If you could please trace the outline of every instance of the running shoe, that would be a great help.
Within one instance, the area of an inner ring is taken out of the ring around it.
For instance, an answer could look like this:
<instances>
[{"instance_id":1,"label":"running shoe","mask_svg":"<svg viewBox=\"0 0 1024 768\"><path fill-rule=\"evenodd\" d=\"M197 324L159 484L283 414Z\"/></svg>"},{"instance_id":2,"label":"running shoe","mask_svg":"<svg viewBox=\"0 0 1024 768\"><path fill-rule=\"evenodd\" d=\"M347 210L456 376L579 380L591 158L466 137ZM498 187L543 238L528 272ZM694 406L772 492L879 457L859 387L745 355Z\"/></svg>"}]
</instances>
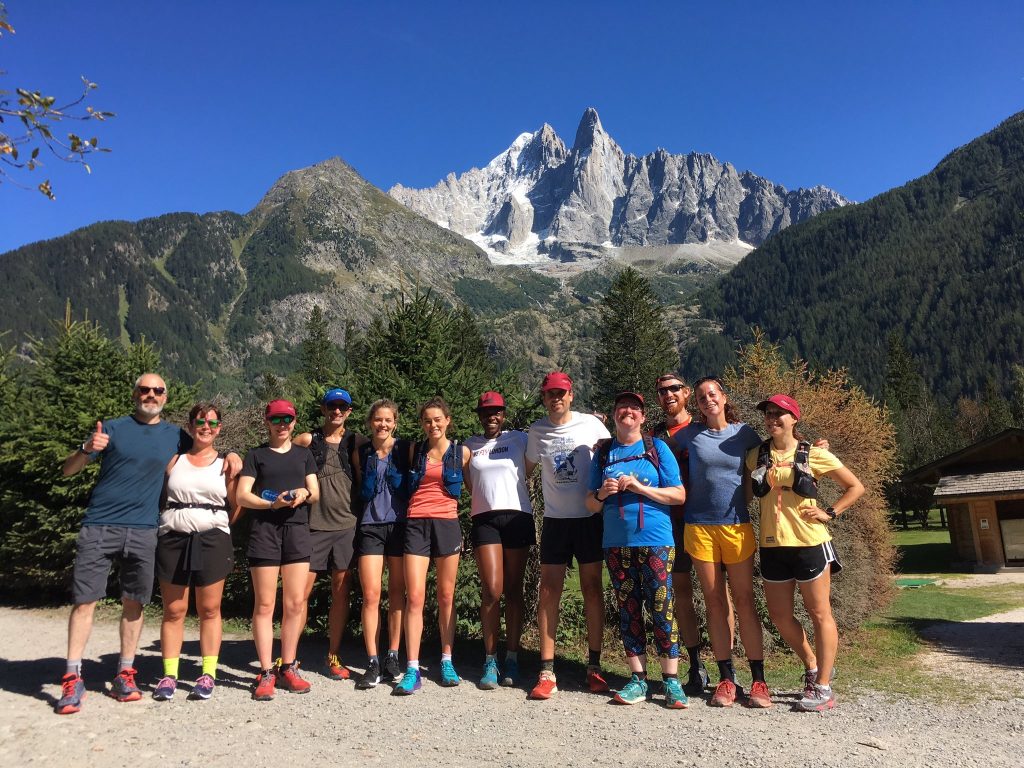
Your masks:
<instances>
[{"instance_id":1,"label":"running shoe","mask_svg":"<svg viewBox=\"0 0 1024 768\"><path fill-rule=\"evenodd\" d=\"M796 704L799 710L811 712L821 712L834 707L836 702L835 695L830 686L827 688L812 682L805 690L802 699Z\"/></svg>"},{"instance_id":2,"label":"running shoe","mask_svg":"<svg viewBox=\"0 0 1024 768\"><path fill-rule=\"evenodd\" d=\"M604 677L602 670L598 667L587 667L586 683L590 691L594 693L606 692L610 690L609 686Z\"/></svg>"},{"instance_id":3,"label":"running shoe","mask_svg":"<svg viewBox=\"0 0 1024 768\"><path fill-rule=\"evenodd\" d=\"M685 693L691 696L697 696L704 692L710 681L708 673L704 664L700 662L697 667L691 666L688 673L688 678L684 687Z\"/></svg>"},{"instance_id":4,"label":"running shoe","mask_svg":"<svg viewBox=\"0 0 1024 768\"><path fill-rule=\"evenodd\" d=\"M63 676L61 681L62 691L62 696L55 705L55 713L63 715L76 713L80 711L83 700L86 694L85 684L80 675L70 673Z\"/></svg>"},{"instance_id":5,"label":"running shoe","mask_svg":"<svg viewBox=\"0 0 1024 768\"><path fill-rule=\"evenodd\" d=\"M688 698L677 677L671 677L664 680L665 706L671 709L684 709L688 707Z\"/></svg>"},{"instance_id":6,"label":"running shoe","mask_svg":"<svg viewBox=\"0 0 1024 768\"><path fill-rule=\"evenodd\" d=\"M398 684L393 691L393 695L411 695L422 688L420 669L409 667L404 674Z\"/></svg>"},{"instance_id":7,"label":"running shoe","mask_svg":"<svg viewBox=\"0 0 1024 768\"><path fill-rule=\"evenodd\" d=\"M267 701L272 700L275 694L276 682L276 675L274 669L261 673L257 676L252 695L253 699L259 701Z\"/></svg>"},{"instance_id":8,"label":"running shoe","mask_svg":"<svg viewBox=\"0 0 1024 768\"><path fill-rule=\"evenodd\" d=\"M173 698L177 685L177 680L169 676L164 676L158 683L153 693L153 698L158 701L169 701Z\"/></svg>"},{"instance_id":9,"label":"running shoe","mask_svg":"<svg viewBox=\"0 0 1024 768\"><path fill-rule=\"evenodd\" d=\"M770 708L772 705L771 696L768 687L764 681L754 681L747 695L746 706L752 708Z\"/></svg>"},{"instance_id":10,"label":"running shoe","mask_svg":"<svg viewBox=\"0 0 1024 768\"><path fill-rule=\"evenodd\" d=\"M723 679L718 684L713 695L708 704L714 707L731 707L735 703L739 690L737 685L731 679Z\"/></svg>"},{"instance_id":11,"label":"running shoe","mask_svg":"<svg viewBox=\"0 0 1024 768\"><path fill-rule=\"evenodd\" d=\"M364 673L356 679L355 687L360 690L367 690L375 687L381 682L381 671L378 659L373 659L368 662L367 668Z\"/></svg>"},{"instance_id":12,"label":"running shoe","mask_svg":"<svg viewBox=\"0 0 1024 768\"><path fill-rule=\"evenodd\" d=\"M133 668L127 668L120 671L115 678L108 693L119 702L128 702L140 700L142 695L135 682L135 676L138 672Z\"/></svg>"},{"instance_id":13,"label":"running shoe","mask_svg":"<svg viewBox=\"0 0 1024 768\"><path fill-rule=\"evenodd\" d=\"M555 673L551 671L544 670L540 672L538 682L529 694L529 699L544 700L551 698L553 694L558 692Z\"/></svg>"},{"instance_id":14,"label":"running shoe","mask_svg":"<svg viewBox=\"0 0 1024 768\"><path fill-rule=\"evenodd\" d=\"M385 659L383 669L383 680L396 681L400 680L403 675L403 671L401 667L398 655L389 653Z\"/></svg>"},{"instance_id":15,"label":"running shoe","mask_svg":"<svg viewBox=\"0 0 1024 768\"><path fill-rule=\"evenodd\" d=\"M810 670L805 670L803 677L803 685L805 690L809 686L817 683L817 670L812 671ZM831 686L831 682L837 677L837 668L833 666L829 681L829 685Z\"/></svg>"},{"instance_id":16,"label":"running shoe","mask_svg":"<svg viewBox=\"0 0 1024 768\"><path fill-rule=\"evenodd\" d=\"M483 673L478 686L481 690L492 690L497 688L499 684L499 672L496 660L488 658L485 662L483 669Z\"/></svg>"},{"instance_id":17,"label":"running shoe","mask_svg":"<svg viewBox=\"0 0 1024 768\"><path fill-rule=\"evenodd\" d=\"M196 680L189 698L196 700L207 700L211 698L215 687L215 680L210 674L203 674Z\"/></svg>"},{"instance_id":18,"label":"running shoe","mask_svg":"<svg viewBox=\"0 0 1024 768\"><path fill-rule=\"evenodd\" d=\"M325 664L325 673L328 678L335 680L345 680L350 678L350 671L340 661L338 655L333 653L328 655Z\"/></svg>"},{"instance_id":19,"label":"running shoe","mask_svg":"<svg viewBox=\"0 0 1024 768\"><path fill-rule=\"evenodd\" d=\"M645 680L640 679L638 675L633 674L631 680L620 690L614 692L613 700L619 703L630 705L642 702L646 700L648 691L648 684Z\"/></svg>"},{"instance_id":20,"label":"running shoe","mask_svg":"<svg viewBox=\"0 0 1024 768\"><path fill-rule=\"evenodd\" d=\"M440 664L440 669L441 677L440 684L444 687L453 687L459 685L460 679L454 668L453 664L451 660L443 659Z\"/></svg>"},{"instance_id":21,"label":"running shoe","mask_svg":"<svg viewBox=\"0 0 1024 768\"><path fill-rule=\"evenodd\" d=\"M299 671L299 662L295 661L290 664L279 666L279 670L276 681L277 687L283 688L294 693L307 693L311 688L311 684L307 681L303 679Z\"/></svg>"},{"instance_id":22,"label":"running shoe","mask_svg":"<svg viewBox=\"0 0 1024 768\"><path fill-rule=\"evenodd\" d=\"M500 685L507 687L513 687L518 685L520 681L518 664L516 659L510 659L506 658L504 666L504 673L500 679Z\"/></svg>"}]
</instances>

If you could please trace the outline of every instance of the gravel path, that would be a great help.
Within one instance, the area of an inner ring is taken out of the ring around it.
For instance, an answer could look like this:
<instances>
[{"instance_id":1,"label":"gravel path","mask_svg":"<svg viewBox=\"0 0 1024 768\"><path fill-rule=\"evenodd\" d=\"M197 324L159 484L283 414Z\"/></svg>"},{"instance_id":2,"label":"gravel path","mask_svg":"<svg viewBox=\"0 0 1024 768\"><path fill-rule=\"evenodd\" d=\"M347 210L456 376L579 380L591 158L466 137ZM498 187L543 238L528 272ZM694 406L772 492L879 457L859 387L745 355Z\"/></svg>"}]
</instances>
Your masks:
<instances>
[{"instance_id":1,"label":"gravel path","mask_svg":"<svg viewBox=\"0 0 1024 768\"><path fill-rule=\"evenodd\" d=\"M658 702L630 707L616 706L604 697L584 692L563 674L560 685L565 689L549 702L527 701L525 689L478 690L468 680L454 690L437 687L429 670L421 693L404 699L390 698L388 685L366 692L354 690L351 682L332 682L311 671L312 691L303 696L280 692L272 703L251 702L249 696L251 645L247 637L227 637L222 657L226 662L214 699L204 702L187 701L180 690L174 701L160 704L147 696L141 701L123 705L101 694L101 682L109 678L116 656L116 622L97 622L88 651L102 659L86 663L84 672L90 691L81 713L60 718L51 712L63 666L66 612L0 608L0 765L110 766L236 768L278 765L334 765L557 766L728 765L734 768L768 766L1014 766L1024 765L1024 698L959 706L956 702L940 705L876 695L842 696L838 708L822 715L793 712L796 688L780 693L772 710L714 710L698 699L685 711L667 711ZM159 674L158 627L150 622L144 629L137 665L148 689ZM473 679L481 670L461 662L459 672ZM182 677L189 680L195 667L183 658ZM195 643L186 643L185 653L196 652ZM1018 686L1007 690L1008 697L1023 690ZM984 637L991 629L975 623ZM1021 664L1019 647L1011 661Z\"/></svg>"}]
</instances>

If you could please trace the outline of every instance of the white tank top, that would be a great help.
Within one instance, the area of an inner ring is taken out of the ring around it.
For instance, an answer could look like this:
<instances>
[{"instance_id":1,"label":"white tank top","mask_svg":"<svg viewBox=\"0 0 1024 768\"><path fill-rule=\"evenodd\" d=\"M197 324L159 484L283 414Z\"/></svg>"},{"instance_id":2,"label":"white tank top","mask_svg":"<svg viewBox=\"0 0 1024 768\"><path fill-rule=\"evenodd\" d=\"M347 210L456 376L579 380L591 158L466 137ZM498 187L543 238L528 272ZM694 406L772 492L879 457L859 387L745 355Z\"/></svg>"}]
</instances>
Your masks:
<instances>
[{"instance_id":1,"label":"white tank top","mask_svg":"<svg viewBox=\"0 0 1024 768\"><path fill-rule=\"evenodd\" d=\"M160 535L173 531L183 533L201 532L214 529L229 533L226 483L222 474L223 459L218 457L208 466L194 467L185 454L179 456L167 479L167 503L161 514ZM222 508L215 510L206 508L198 505L210 505Z\"/></svg>"}]
</instances>

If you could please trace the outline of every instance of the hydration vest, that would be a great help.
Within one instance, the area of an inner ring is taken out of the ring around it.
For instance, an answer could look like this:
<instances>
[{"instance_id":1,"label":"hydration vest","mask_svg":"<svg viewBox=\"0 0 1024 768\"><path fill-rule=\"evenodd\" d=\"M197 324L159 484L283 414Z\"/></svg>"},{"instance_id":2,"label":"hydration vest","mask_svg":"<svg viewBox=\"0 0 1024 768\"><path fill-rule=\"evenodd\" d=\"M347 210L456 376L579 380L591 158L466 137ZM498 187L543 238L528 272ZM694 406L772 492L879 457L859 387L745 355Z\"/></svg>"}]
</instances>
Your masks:
<instances>
[{"instance_id":1,"label":"hydration vest","mask_svg":"<svg viewBox=\"0 0 1024 768\"><path fill-rule=\"evenodd\" d=\"M378 463L386 460L385 480L393 495L405 499L412 494L408 488L408 465L409 445L408 441L396 439L391 451L386 459L380 459L371 442L364 443L359 449L360 465L362 469L362 476L359 490L361 501L371 502L384 488L377 488L378 472Z\"/></svg>"},{"instance_id":2,"label":"hydration vest","mask_svg":"<svg viewBox=\"0 0 1024 768\"><path fill-rule=\"evenodd\" d=\"M346 429L338 445L337 450L341 467L350 480L353 478L353 470L351 462L351 454L355 442L356 434ZM321 428L315 428L311 434L311 442L309 448L313 455L316 463L318 474L323 471L326 461L329 443L327 441Z\"/></svg>"},{"instance_id":3,"label":"hydration vest","mask_svg":"<svg viewBox=\"0 0 1024 768\"><path fill-rule=\"evenodd\" d=\"M445 494L455 499L459 499L462 490L463 474L461 443L452 440L442 459L442 470L441 485ZM429 448L427 441L417 442L409 474L409 494L410 498L418 488L426 472L427 453Z\"/></svg>"},{"instance_id":4,"label":"hydration vest","mask_svg":"<svg viewBox=\"0 0 1024 768\"><path fill-rule=\"evenodd\" d=\"M689 447L678 442L673 434L669 434L667 424L663 421L654 428L651 435L664 441L677 460L681 480L684 487L689 490L690 473L688 460L689 454ZM686 502L680 505L671 505L670 514L675 520L680 521L684 519ZM681 427L676 433L677 435L692 422L688 422L686 426Z\"/></svg>"},{"instance_id":5,"label":"hydration vest","mask_svg":"<svg viewBox=\"0 0 1024 768\"><path fill-rule=\"evenodd\" d=\"M792 464L793 472L793 487L782 487L783 490L791 490L800 497L812 499L817 498L817 481L814 477L809 466L809 453L811 445L806 441L799 441ZM763 497L771 491L771 487L767 477L768 470L773 466L771 455L771 439L761 442L758 453L757 465L751 474L752 492L759 498Z\"/></svg>"},{"instance_id":6,"label":"hydration vest","mask_svg":"<svg viewBox=\"0 0 1024 768\"><path fill-rule=\"evenodd\" d=\"M657 471L660 488L662 480L660 461L654 442L654 438L645 433L642 437L645 452L614 460L610 460L613 438L600 439L596 445L595 459L598 463L599 473L602 478L605 469L609 466L616 464L641 460L645 459L651 463ZM636 494L639 500L638 517L638 527L642 530L644 526L644 503L643 496ZM618 498L619 518L624 520L624 506L622 500L622 494L615 494Z\"/></svg>"}]
</instances>

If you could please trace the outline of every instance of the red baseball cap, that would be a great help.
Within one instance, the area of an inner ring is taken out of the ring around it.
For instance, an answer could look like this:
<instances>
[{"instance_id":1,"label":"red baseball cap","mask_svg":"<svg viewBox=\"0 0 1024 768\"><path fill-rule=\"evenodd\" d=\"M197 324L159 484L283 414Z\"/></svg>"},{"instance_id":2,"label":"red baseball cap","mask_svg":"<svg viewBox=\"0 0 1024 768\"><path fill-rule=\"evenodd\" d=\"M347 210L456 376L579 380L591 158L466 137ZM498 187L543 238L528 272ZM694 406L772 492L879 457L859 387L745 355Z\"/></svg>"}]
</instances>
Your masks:
<instances>
[{"instance_id":1,"label":"red baseball cap","mask_svg":"<svg viewBox=\"0 0 1024 768\"><path fill-rule=\"evenodd\" d=\"M566 373L559 371L555 371L546 375L542 383L541 390L543 392L550 390L559 389L567 391L572 391L572 380Z\"/></svg>"},{"instance_id":2,"label":"red baseball cap","mask_svg":"<svg viewBox=\"0 0 1024 768\"><path fill-rule=\"evenodd\" d=\"M624 391L615 395L614 401L614 405L618 405L621 400L629 399L633 399L639 402L641 409L645 409L645 401L642 395L638 393L629 391Z\"/></svg>"},{"instance_id":3,"label":"red baseball cap","mask_svg":"<svg viewBox=\"0 0 1024 768\"><path fill-rule=\"evenodd\" d=\"M289 400L278 399L269 402L266 407L265 414L267 418L280 415L285 415L296 416L296 411L294 406Z\"/></svg>"},{"instance_id":4,"label":"red baseball cap","mask_svg":"<svg viewBox=\"0 0 1024 768\"><path fill-rule=\"evenodd\" d=\"M506 404L502 395L495 391L487 391L480 395L476 409L477 410L488 408L506 408Z\"/></svg>"},{"instance_id":5,"label":"red baseball cap","mask_svg":"<svg viewBox=\"0 0 1024 768\"><path fill-rule=\"evenodd\" d=\"M798 420L801 418L801 413L800 408L796 400L789 396L784 394L776 394L759 403L755 406L758 410L765 411L768 404L773 404L790 413Z\"/></svg>"}]
</instances>

